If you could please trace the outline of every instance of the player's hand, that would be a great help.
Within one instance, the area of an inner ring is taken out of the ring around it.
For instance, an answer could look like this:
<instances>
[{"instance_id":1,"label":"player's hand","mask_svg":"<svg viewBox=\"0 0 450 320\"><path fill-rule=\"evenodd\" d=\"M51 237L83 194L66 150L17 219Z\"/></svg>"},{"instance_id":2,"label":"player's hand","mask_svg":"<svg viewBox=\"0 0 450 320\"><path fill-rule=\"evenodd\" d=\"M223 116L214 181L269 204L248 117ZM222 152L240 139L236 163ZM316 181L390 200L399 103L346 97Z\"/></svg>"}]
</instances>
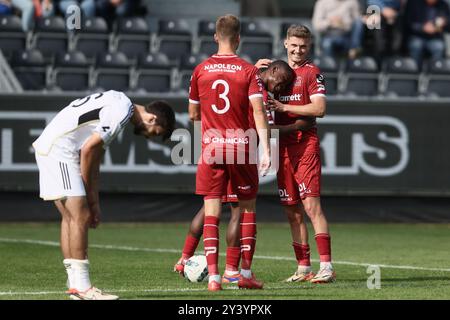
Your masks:
<instances>
[{"instance_id":1,"label":"player's hand","mask_svg":"<svg viewBox=\"0 0 450 320\"><path fill-rule=\"evenodd\" d=\"M269 96L267 100L268 104L268 109L271 111L282 112L286 112L286 108L285 105L277 100L270 97Z\"/></svg>"},{"instance_id":2,"label":"player's hand","mask_svg":"<svg viewBox=\"0 0 450 320\"><path fill-rule=\"evenodd\" d=\"M100 220L101 212L100 207L98 203L91 205L90 206L90 216L89 227L95 229L100 224Z\"/></svg>"},{"instance_id":3,"label":"player's hand","mask_svg":"<svg viewBox=\"0 0 450 320\"><path fill-rule=\"evenodd\" d=\"M260 159L259 168L259 172L262 177L266 176L270 168L271 164L270 153L265 152Z\"/></svg>"},{"instance_id":4,"label":"player's hand","mask_svg":"<svg viewBox=\"0 0 450 320\"><path fill-rule=\"evenodd\" d=\"M269 66L272 62L272 60L268 59L259 59L255 64L255 65L258 69L263 68L265 68Z\"/></svg>"},{"instance_id":5,"label":"player's hand","mask_svg":"<svg viewBox=\"0 0 450 320\"><path fill-rule=\"evenodd\" d=\"M433 23L432 22L429 22L425 23L423 27L423 31L428 34L433 34L437 32L437 30Z\"/></svg>"}]
</instances>

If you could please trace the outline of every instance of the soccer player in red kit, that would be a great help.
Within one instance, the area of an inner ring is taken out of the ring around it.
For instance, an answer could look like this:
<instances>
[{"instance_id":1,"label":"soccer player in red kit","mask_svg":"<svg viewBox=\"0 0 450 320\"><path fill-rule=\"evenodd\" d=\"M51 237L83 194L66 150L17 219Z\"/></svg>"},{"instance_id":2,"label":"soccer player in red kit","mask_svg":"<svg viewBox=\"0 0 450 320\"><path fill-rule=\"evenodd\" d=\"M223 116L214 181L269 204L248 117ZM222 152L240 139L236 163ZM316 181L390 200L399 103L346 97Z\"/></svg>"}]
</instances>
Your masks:
<instances>
[{"instance_id":1,"label":"soccer player in red kit","mask_svg":"<svg viewBox=\"0 0 450 320\"><path fill-rule=\"evenodd\" d=\"M227 230L226 268L222 278L222 283L237 283L239 278L240 242L240 211L236 194L234 194L230 183L228 183L227 192L222 198L222 203L230 203L231 215ZM267 92L276 93L287 88L295 78L294 72L286 62L280 60L274 61L266 59L261 59L254 65L260 69L259 74L265 90L262 92L265 98L263 103L267 103ZM183 274L184 269L184 265L187 259L194 255L203 232L204 210L203 206L194 217L191 223L183 246L182 255L178 260L174 267L174 271ZM284 127L279 126L280 134L286 131L304 130L311 128L311 123L298 120L292 125ZM200 114L194 113L189 115L192 121L201 121ZM255 127L253 117L253 113L249 113L249 121L253 129Z\"/></svg>"},{"instance_id":2,"label":"soccer player in red kit","mask_svg":"<svg viewBox=\"0 0 450 320\"><path fill-rule=\"evenodd\" d=\"M251 268L256 241L256 230L255 207L258 184L258 169L256 163L250 160L252 139L242 132L252 132L248 114L253 109L254 120L261 146L263 150L260 165L261 175L266 174L270 166L270 156L268 127L262 92L263 88L259 77L257 68L236 55L240 39L240 23L238 18L232 15L218 17L214 38L218 43L218 52L197 66L192 75L189 97L189 114L193 113L200 108L202 125L202 153L196 176L196 193L204 196L205 215L203 232L205 253L208 264L209 279L208 290L213 291L222 290L221 279L218 268L219 231L218 227L221 213L221 197L225 193L228 179L232 183L233 192L237 195L241 212L241 234L242 268L238 284L239 288L261 289L264 285L254 277ZM243 155L245 161L241 161Z\"/></svg>"},{"instance_id":3,"label":"soccer player in red kit","mask_svg":"<svg viewBox=\"0 0 450 320\"><path fill-rule=\"evenodd\" d=\"M292 134L283 136L280 140L280 169L278 173L278 185L281 201L290 223L294 249L298 263L298 271L286 281L302 281L309 280L314 283L326 283L335 281L335 274L331 262L331 240L327 221L323 212L320 199L321 165L317 127L312 128L304 132L299 131ZM299 116L314 117L323 117L326 111L325 86L324 79L318 67L311 63L307 58L311 47L311 34L308 28L304 26L292 25L287 31L287 36L284 43L287 50L288 62L291 68L293 68L297 76L289 91L280 95L277 99L269 99L269 105L271 110L275 111L275 123L283 125L291 123ZM315 238L320 259L320 267L315 277L311 272L308 244L295 242L299 237L299 223L302 218L302 209L300 203L311 220L315 233Z\"/></svg>"}]
</instances>

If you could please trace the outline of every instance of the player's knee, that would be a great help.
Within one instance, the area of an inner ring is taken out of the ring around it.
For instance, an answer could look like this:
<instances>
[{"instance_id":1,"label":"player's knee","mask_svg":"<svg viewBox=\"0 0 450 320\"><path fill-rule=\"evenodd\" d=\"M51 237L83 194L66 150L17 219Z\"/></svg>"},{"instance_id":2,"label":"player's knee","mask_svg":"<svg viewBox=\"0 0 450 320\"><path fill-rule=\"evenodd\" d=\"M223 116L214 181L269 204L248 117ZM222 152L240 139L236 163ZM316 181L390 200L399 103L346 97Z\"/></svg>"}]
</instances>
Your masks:
<instances>
[{"instance_id":1,"label":"player's knee","mask_svg":"<svg viewBox=\"0 0 450 320\"><path fill-rule=\"evenodd\" d=\"M85 226L89 225L91 217L90 214L91 213L87 210L82 210L82 211L75 213L77 214L72 214L70 218L72 224L72 222L78 225L79 226Z\"/></svg>"},{"instance_id":2,"label":"player's knee","mask_svg":"<svg viewBox=\"0 0 450 320\"><path fill-rule=\"evenodd\" d=\"M315 219L319 217L321 214L321 205L313 202L306 202L308 203L304 203L304 209L307 214L311 219Z\"/></svg>"}]
</instances>

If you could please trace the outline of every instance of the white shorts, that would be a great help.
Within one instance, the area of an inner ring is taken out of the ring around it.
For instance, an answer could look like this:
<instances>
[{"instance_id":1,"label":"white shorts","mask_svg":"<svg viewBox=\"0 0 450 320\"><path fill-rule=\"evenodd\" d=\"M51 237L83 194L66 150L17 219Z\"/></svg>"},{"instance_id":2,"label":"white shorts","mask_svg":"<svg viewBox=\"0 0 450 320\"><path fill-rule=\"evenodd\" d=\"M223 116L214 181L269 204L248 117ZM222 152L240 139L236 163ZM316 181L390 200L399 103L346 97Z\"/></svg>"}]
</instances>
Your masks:
<instances>
[{"instance_id":1,"label":"white shorts","mask_svg":"<svg viewBox=\"0 0 450 320\"><path fill-rule=\"evenodd\" d=\"M56 200L73 196L85 196L86 193L80 170L70 163L60 161L48 156L42 156L36 153L36 160L39 170L40 197L45 200Z\"/></svg>"}]
</instances>

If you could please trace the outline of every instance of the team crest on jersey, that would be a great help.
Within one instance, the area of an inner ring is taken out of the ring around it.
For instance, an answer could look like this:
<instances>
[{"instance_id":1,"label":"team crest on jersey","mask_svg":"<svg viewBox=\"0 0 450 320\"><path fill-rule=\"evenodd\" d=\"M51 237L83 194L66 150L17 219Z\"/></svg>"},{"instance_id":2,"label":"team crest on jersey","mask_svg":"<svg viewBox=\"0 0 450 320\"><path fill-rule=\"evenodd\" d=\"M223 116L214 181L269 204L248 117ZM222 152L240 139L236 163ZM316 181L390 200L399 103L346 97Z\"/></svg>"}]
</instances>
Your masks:
<instances>
[{"instance_id":1,"label":"team crest on jersey","mask_svg":"<svg viewBox=\"0 0 450 320\"><path fill-rule=\"evenodd\" d=\"M302 78L301 76L297 76L295 81L294 86L301 86L302 84Z\"/></svg>"}]
</instances>

